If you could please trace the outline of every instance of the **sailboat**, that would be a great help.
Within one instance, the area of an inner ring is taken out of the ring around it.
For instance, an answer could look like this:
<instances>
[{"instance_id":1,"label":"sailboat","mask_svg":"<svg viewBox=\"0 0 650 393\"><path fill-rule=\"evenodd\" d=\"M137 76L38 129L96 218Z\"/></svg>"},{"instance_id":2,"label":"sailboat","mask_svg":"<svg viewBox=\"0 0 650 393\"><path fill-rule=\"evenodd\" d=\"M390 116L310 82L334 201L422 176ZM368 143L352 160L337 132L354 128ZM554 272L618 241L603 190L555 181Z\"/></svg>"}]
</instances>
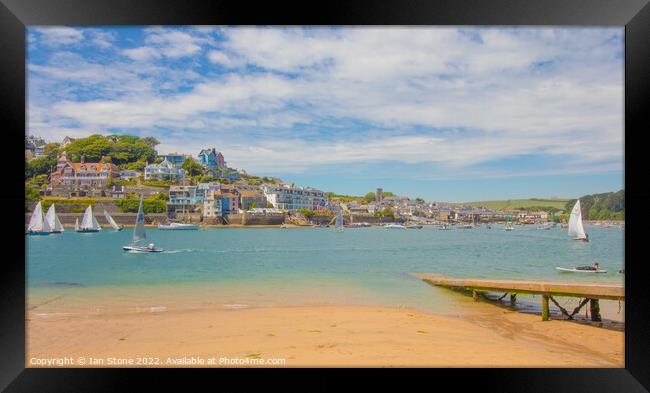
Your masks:
<instances>
[{"instance_id":1,"label":"sailboat","mask_svg":"<svg viewBox=\"0 0 650 393\"><path fill-rule=\"evenodd\" d=\"M60 221L58 217L57 218L55 210L55 206L53 203L48 210L47 215L46 213L45 219L48 223L48 224L51 229L51 233L62 233L64 230L63 226Z\"/></svg>"},{"instance_id":2,"label":"sailboat","mask_svg":"<svg viewBox=\"0 0 650 393\"><path fill-rule=\"evenodd\" d=\"M105 218L113 228L117 231L121 231L123 228L123 227L118 225L109 213L105 210L104 211L104 216Z\"/></svg>"},{"instance_id":3,"label":"sailboat","mask_svg":"<svg viewBox=\"0 0 650 393\"><path fill-rule=\"evenodd\" d=\"M123 246L123 251L136 252L162 252L164 249L156 248L153 243L148 244L147 246L141 245L146 239L146 235L144 225L143 198L142 200L142 194L137 215L132 239L131 244L127 246Z\"/></svg>"},{"instance_id":4,"label":"sailboat","mask_svg":"<svg viewBox=\"0 0 650 393\"><path fill-rule=\"evenodd\" d=\"M582 222L581 208L579 199L574 206L570 215L568 226L568 235L572 237L574 240L589 241L588 236L585 232Z\"/></svg>"},{"instance_id":5,"label":"sailboat","mask_svg":"<svg viewBox=\"0 0 650 393\"><path fill-rule=\"evenodd\" d=\"M337 231L342 232L343 230L343 221L342 210L339 206L338 212L335 223L335 227Z\"/></svg>"},{"instance_id":6,"label":"sailboat","mask_svg":"<svg viewBox=\"0 0 650 393\"><path fill-rule=\"evenodd\" d=\"M92 211L92 207L90 204L85 211L84 215L82 219L81 226L76 231L81 233L92 232L97 232L102 229L97 220L94 216Z\"/></svg>"},{"instance_id":7,"label":"sailboat","mask_svg":"<svg viewBox=\"0 0 650 393\"><path fill-rule=\"evenodd\" d=\"M40 200L35 207L28 226L27 234L32 235L47 235L50 233L51 229L47 220L44 218L42 208Z\"/></svg>"}]
</instances>

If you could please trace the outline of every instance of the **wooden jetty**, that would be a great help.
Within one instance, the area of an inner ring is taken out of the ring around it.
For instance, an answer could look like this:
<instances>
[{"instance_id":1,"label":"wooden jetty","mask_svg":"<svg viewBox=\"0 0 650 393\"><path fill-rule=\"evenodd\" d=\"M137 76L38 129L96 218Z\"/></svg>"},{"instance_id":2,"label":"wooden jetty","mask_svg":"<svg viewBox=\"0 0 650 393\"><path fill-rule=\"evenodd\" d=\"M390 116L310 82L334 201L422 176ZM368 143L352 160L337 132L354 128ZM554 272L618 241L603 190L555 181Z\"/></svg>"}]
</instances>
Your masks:
<instances>
[{"instance_id":1,"label":"wooden jetty","mask_svg":"<svg viewBox=\"0 0 650 393\"><path fill-rule=\"evenodd\" d=\"M601 320L600 311L598 300L603 299L625 301L625 293L623 285L604 284L534 281L455 278L436 274L424 273L412 273L412 275L432 285L458 290L472 291L472 295L475 300L479 300L479 294L483 292L496 292L505 293L499 300L509 294L511 303L515 302L517 293L532 294L539 294L542 298L542 320L549 320L549 299L559 308L562 313L570 319L588 302L590 303L591 319L596 322ZM571 314L558 304L552 296L559 296L585 298Z\"/></svg>"}]
</instances>

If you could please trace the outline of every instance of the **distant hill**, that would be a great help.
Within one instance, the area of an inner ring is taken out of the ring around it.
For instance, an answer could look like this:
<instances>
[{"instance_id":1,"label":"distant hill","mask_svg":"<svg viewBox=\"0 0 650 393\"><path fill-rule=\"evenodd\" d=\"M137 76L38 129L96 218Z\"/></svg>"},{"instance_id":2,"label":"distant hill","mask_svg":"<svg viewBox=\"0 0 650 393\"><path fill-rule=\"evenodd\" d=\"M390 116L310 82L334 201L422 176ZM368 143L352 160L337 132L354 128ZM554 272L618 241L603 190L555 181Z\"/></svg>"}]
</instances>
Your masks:
<instances>
[{"instance_id":1,"label":"distant hill","mask_svg":"<svg viewBox=\"0 0 650 393\"><path fill-rule=\"evenodd\" d=\"M503 210L525 209L530 210L556 211L561 210L565 210L568 199L545 199L532 198L528 199L495 200L487 201L467 202L461 204L466 206L483 207L496 211Z\"/></svg>"},{"instance_id":2,"label":"distant hill","mask_svg":"<svg viewBox=\"0 0 650 393\"><path fill-rule=\"evenodd\" d=\"M624 220L625 216L625 207L624 190L619 190L621 191L587 195L580 197L583 218L589 220ZM572 199L566 202L565 208L568 213L571 210L576 202L576 199Z\"/></svg>"}]
</instances>

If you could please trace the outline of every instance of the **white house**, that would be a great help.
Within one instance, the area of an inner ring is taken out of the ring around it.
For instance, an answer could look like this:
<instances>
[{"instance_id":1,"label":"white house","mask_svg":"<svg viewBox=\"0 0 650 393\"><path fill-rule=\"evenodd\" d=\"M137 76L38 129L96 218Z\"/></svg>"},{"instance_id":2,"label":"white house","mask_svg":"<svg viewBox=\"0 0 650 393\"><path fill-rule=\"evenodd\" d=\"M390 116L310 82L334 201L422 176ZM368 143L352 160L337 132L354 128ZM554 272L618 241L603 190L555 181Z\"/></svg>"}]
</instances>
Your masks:
<instances>
[{"instance_id":1,"label":"white house","mask_svg":"<svg viewBox=\"0 0 650 393\"><path fill-rule=\"evenodd\" d=\"M293 185L284 184L279 186L271 185L263 186L263 192L268 202L272 204L274 208L285 210L296 210L303 209L316 210L323 209L327 206L328 198L324 192L313 188L306 188L296 187Z\"/></svg>"},{"instance_id":2,"label":"white house","mask_svg":"<svg viewBox=\"0 0 650 393\"><path fill-rule=\"evenodd\" d=\"M166 180L182 180L185 176L185 170L176 166L172 163L164 159L161 163L157 164L146 165L144 175L145 180L151 179Z\"/></svg>"}]
</instances>

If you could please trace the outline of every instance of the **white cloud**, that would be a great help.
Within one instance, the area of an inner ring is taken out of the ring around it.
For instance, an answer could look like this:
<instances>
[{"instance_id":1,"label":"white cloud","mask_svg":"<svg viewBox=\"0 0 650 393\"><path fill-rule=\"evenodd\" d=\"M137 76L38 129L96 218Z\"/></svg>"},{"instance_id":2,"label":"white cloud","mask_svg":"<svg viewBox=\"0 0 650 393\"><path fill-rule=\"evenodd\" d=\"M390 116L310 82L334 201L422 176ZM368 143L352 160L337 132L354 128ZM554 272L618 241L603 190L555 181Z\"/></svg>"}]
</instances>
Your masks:
<instances>
[{"instance_id":1,"label":"white cloud","mask_svg":"<svg viewBox=\"0 0 650 393\"><path fill-rule=\"evenodd\" d=\"M246 63L241 59L235 58L221 51L213 50L208 53L208 58L212 63L219 64L226 67L240 67Z\"/></svg>"},{"instance_id":2,"label":"white cloud","mask_svg":"<svg viewBox=\"0 0 650 393\"><path fill-rule=\"evenodd\" d=\"M35 29L40 35L40 41L47 46L53 47L60 46L67 46L77 44L84 40L84 34L82 30L68 27L40 27Z\"/></svg>"},{"instance_id":3,"label":"white cloud","mask_svg":"<svg viewBox=\"0 0 650 393\"><path fill-rule=\"evenodd\" d=\"M145 61L165 57L171 59L175 59L195 55L202 51L202 46L211 43L211 39L204 36L207 31L199 29L192 29L187 31L180 31L166 28L154 27L145 30L145 37L144 41L146 45L138 47L123 50L122 53L133 60L138 61Z\"/></svg>"},{"instance_id":4,"label":"white cloud","mask_svg":"<svg viewBox=\"0 0 650 393\"><path fill-rule=\"evenodd\" d=\"M161 54L159 50L151 47L138 47L136 48L126 49L122 51L124 55L136 61L146 61L152 59L156 59L161 57Z\"/></svg>"},{"instance_id":5,"label":"white cloud","mask_svg":"<svg viewBox=\"0 0 650 393\"><path fill-rule=\"evenodd\" d=\"M424 163L457 170L512 157L541 154L565 164L549 170L596 171L618 166L623 150L623 73L621 31L606 29L506 29L402 28L290 29L271 28L185 29L149 28L138 48L120 48L123 55L139 62L138 68L118 61L101 64L60 56L48 64L30 64L30 73L43 77L38 82L50 87L44 77L89 84L107 96L79 99L63 85L61 95L49 104L47 121L89 129L115 128L152 134L163 129L161 149L180 150L218 144L232 164L252 170L302 171L321 165L393 160L408 164ZM164 58L168 61L190 57L194 65L179 67L159 65L151 60Z\"/></svg>"},{"instance_id":6,"label":"white cloud","mask_svg":"<svg viewBox=\"0 0 650 393\"><path fill-rule=\"evenodd\" d=\"M91 43L102 49L107 49L112 47L115 39L115 33L111 32L106 32L99 30L91 30Z\"/></svg>"}]
</instances>

